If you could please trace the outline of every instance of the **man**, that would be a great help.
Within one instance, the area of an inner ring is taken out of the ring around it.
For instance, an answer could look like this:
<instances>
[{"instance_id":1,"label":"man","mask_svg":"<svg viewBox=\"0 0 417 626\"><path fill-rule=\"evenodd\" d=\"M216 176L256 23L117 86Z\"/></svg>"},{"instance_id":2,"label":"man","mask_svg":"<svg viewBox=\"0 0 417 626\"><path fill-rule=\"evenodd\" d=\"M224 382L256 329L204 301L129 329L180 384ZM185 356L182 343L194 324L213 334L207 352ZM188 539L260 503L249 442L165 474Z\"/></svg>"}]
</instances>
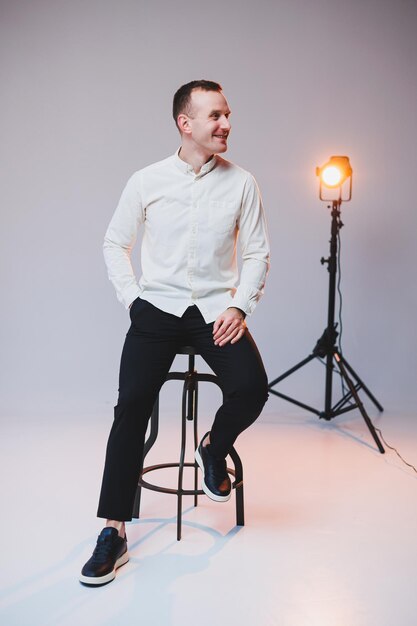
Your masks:
<instances>
[{"instance_id":1,"label":"man","mask_svg":"<svg viewBox=\"0 0 417 626\"><path fill-rule=\"evenodd\" d=\"M105 236L104 253L109 275L119 299L130 311L131 325L127 334L121 358L118 401L108 442L98 515L108 521L100 534L93 554L82 570L80 582L90 585L105 584L114 579L116 569L128 561L125 521L131 520L135 492L143 455L145 433L155 400L180 345L194 345L219 378L226 401L217 412L210 432L204 436L196 452L196 459L203 473L203 489L211 499L222 502L230 499L231 487L225 460L238 435L257 419L267 399L267 379L260 355L245 323L246 314L252 313L262 292L269 264L269 255L264 214L257 185L250 174L218 155L225 152L230 131L230 109L219 84L201 79L182 86L174 96L173 115L181 136L181 147L174 155L136 172L128 181ZM139 225L143 227L141 254L142 276L138 284L129 261ZM242 257L242 268L239 286L235 244L239 234Z\"/></svg>"}]
</instances>

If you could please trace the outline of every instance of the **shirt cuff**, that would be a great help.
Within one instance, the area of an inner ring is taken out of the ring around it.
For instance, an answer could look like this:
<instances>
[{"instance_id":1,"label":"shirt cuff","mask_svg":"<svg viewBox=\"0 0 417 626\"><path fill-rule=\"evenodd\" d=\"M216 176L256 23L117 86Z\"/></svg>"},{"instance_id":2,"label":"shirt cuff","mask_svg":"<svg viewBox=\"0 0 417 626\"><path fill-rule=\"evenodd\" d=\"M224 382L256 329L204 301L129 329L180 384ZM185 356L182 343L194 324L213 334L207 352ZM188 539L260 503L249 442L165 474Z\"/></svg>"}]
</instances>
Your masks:
<instances>
[{"instance_id":1,"label":"shirt cuff","mask_svg":"<svg viewBox=\"0 0 417 626\"><path fill-rule=\"evenodd\" d=\"M232 300L232 304L228 305L233 307L238 308L248 315L251 315L256 307L256 305L260 295L261 295L259 291L250 287L243 287L241 284L236 291Z\"/></svg>"}]
</instances>

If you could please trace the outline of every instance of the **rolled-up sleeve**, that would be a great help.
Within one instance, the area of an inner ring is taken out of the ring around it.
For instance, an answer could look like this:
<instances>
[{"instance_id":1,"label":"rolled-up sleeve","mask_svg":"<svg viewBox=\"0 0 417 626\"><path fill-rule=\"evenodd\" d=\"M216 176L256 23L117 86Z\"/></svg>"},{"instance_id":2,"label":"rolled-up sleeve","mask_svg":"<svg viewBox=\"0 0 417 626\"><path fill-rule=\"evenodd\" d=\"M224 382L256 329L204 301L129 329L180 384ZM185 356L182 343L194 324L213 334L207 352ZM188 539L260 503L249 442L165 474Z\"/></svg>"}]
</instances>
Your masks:
<instances>
[{"instance_id":1,"label":"rolled-up sleeve","mask_svg":"<svg viewBox=\"0 0 417 626\"><path fill-rule=\"evenodd\" d=\"M116 209L105 235L103 249L104 256L109 278L115 288L118 299L127 309L140 292L131 262L131 252L136 242L138 227L144 220L144 213L142 205L140 187L140 172L136 172L129 179L123 191Z\"/></svg>"},{"instance_id":2,"label":"rolled-up sleeve","mask_svg":"<svg viewBox=\"0 0 417 626\"><path fill-rule=\"evenodd\" d=\"M261 196L256 182L252 175L248 175L243 194L240 216L238 223L239 233L239 238L242 260L242 267L240 277L240 281L233 298L233 305L242 310L247 314L251 315L264 291L264 286L270 263L270 253L266 222Z\"/></svg>"}]
</instances>

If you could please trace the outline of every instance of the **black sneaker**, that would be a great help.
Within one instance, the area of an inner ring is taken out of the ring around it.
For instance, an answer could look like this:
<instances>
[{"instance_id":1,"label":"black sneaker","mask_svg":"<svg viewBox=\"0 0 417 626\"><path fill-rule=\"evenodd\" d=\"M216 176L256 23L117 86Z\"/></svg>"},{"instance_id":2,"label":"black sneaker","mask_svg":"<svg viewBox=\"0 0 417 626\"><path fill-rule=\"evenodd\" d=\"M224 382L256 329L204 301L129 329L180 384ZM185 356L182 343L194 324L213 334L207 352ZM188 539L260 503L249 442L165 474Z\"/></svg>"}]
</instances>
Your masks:
<instances>
[{"instance_id":1,"label":"black sneaker","mask_svg":"<svg viewBox=\"0 0 417 626\"><path fill-rule=\"evenodd\" d=\"M211 455L209 450L210 444L203 446L203 441L210 433L206 433L200 443L195 453L195 458L203 473L202 488L206 495L214 501L223 502L228 501L231 496L231 482L227 470L226 460L222 458L218 458Z\"/></svg>"},{"instance_id":2,"label":"black sneaker","mask_svg":"<svg viewBox=\"0 0 417 626\"><path fill-rule=\"evenodd\" d=\"M129 559L129 555L127 549L127 539L119 536L117 529L111 527L107 527L103 529L98 537L97 543L91 558L86 563L83 568L79 579L82 584L89 585L102 585L111 582L115 577L116 569L125 564Z\"/></svg>"}]
</instances>

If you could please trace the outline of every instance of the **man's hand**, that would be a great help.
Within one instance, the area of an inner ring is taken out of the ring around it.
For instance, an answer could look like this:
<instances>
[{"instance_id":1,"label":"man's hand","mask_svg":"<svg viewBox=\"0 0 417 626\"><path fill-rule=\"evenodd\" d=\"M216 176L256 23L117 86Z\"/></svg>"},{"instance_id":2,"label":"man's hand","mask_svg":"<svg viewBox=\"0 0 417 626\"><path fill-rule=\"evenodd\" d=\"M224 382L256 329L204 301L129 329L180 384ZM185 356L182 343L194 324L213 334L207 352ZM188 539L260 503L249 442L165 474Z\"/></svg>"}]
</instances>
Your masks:
<instances>
[{"instance_id":1,"label":"man's hand","mask_svg":"<svg viewBox=\"0 0 417 626\"><path fill-rule=\"evenodd\" d=\"M222 346L228 342L235 343L245 334L246 324L242 313L238 308L230 307L215 320L213 327L213 337L215 345Z\"/></svg>"}]
</instances>

